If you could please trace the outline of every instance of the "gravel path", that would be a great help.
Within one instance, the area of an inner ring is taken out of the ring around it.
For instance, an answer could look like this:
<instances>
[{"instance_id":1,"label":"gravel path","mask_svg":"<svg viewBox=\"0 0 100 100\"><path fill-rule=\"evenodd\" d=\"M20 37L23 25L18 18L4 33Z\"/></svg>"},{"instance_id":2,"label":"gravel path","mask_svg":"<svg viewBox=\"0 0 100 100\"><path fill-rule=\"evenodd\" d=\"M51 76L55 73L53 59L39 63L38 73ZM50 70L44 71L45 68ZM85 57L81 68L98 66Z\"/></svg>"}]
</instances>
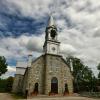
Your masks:
<instances>
[{"instance_id":1,"label":"gravel path","mask_svg":"<svg viewBox=\"0 0 100 100\"><path fill-rule=\"evenodd\" d=\"M14 99L13 99L11 95L7 93L0 93L0 100L16 100Z\"/></svg>"},{"instance_id":2,"label":"gravel path","mask_svg":"<svg viewBox=\"0 0 100 100\"><path fill-rule=\"evenodd\" d=\"M62 97L58 96L60 97L56 96L56 97L47 96L45 97L34 97L31 99L27 99L30 100L100 100L100 99L96 99L84 97L76 96L67 96L69 97L62 96L64 97L60 96Z\"/></svg>"},{"instance_id":3,"label":"gravel path","mask_svg":"<svg viewBox=\"0 0 100 100\"><path fill-rule=\"evenodd\" d=\"M54 98L39 98L27 99L30 100L97 100L95 99L88 98L82 97L58 97ZM99 100L100 100L100 99L96 99Z\"/></svg>"},{"instance_id":4,"label":"gravel path","mask_svg":"<svg viewBox=\"0 0 100 100\"><path fill-rule=\"evenodd\" d=\"M26 99L29 100L100 100L100 99L95 99L83 97L76 96L72 96L64 97L65 96L61 97L60 96L58 97L59 96L54 97L48 96L44 97L46 96L42 97L44 96L40 97L42 96L37 97L39 96L35 97L31 98L33 99ZM0 100L17 100L13 98L10 94L6 93L0 93ZM19 99L22 100L27 100L25 99Z\"/></svg>"}]
</instances>

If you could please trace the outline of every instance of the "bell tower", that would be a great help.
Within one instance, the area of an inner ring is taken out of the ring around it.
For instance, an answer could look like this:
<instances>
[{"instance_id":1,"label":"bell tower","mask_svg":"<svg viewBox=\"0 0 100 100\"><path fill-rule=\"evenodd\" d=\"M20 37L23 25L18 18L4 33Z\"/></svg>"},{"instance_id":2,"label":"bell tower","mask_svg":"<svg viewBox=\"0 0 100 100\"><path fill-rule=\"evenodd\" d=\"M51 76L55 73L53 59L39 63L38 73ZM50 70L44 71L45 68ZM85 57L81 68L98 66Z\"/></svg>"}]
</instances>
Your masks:
<instances>
[{"instance_id":1,"label":"bell tower","mask_svg":"<svg viewBox=\"0 0 100 100\"><path fill-rule=\"evenodd\" d=\"M48 26L46 27L45 34L46 32L45 38L45 42L43 47L44 53L49 54L59 55L59 51L60 41L59 43L57 36L58 38L57 29L57 28L55 24L54 20L52 16L49 17Z\"/></svg>"}]
</instances>

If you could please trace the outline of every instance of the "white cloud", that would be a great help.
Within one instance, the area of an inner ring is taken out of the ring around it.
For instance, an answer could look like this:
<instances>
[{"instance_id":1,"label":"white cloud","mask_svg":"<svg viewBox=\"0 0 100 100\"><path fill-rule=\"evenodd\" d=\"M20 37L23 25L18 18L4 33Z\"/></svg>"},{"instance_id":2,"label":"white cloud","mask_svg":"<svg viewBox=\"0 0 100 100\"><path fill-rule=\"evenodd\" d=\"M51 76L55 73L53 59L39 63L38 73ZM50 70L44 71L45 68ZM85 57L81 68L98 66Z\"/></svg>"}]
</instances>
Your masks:
<instances>
[{"instance_id":1,"label":"white cloud","mask_svg":"<svg viewBox=\"0 0 100 100\"><path fill-rule=\"evenodd\" d=\"M19 43L22 41L23 44L22 38L17 38L7 37L9 38L4 38L0 40L0 46L1 44L0 49L0 55L2 55L6 57L10 57L8 56L15 57L13 56L17 57L23 52L27 50L23 48L25 47L21 46L23 45Z\"/></svg>"},{"instance_id":2,"label":"white cloud","mask_svg":"<svg viewBox=\"0 0 100 100\"><path fill-rule=\"evenodd\" d=\"M6 78L8 78L10 76L14 76L14 75L16 71L16 70L15 66L7 66L8 71L4 74L1 76L1 77L5 79Z\"/></svg>"},{"instance_id":3,"label":"white cloud","mask_svg":"<svg viewBox=\"0 0 100 100\"><path fill-rule=\"evenodd\" d=\"M59 39L62 44L61 51L62 52L67 56L67 54L71 54L76 56L80 58L87 64L92 68L97 65L98 62L100 62L100 43L99 45L100 37L100 1L98 0L35 0L37 1L31 0L6 0L5 4L13 14L14 12L15 14L16 10L20 11L23 16L32 17L30 18L38 19L42 18L51 12L54 12L53 15L55 18L57 25L58 29ZM36 52L36 51L41 52L42 52L42 48L44 40L44 36L42 35L37 36L33 35L32 37L30 36L22 36L18 38L6 38L6 40L0 40L0 55L11 56L18 56L27 55L27 54L31 49L34 53L35 56Z\"/></svg>"},{"instance_id":4,"label":"white cloud","mask_svg":"<svg viewBox=\"0 0 100 100\"><path fill-rule=\"evenodd\" d=\"M15 72L16 70L15 66L9 66L7 67L8 71L9 72Z\"/></svg>"},{"instance_id":5,"label":"white cloud","mask_svg":"<svg viewBox=\"0 0 100 100\"><path fill-rule=\"evenodd\" d=\"M43 35L37 36L35 36L31 37L27 44L27 46L26 46L28 50L40 52L42 52L43 47L42 49L42 47L44 42L44 33Z\"/></svg>"},{"instance_id":6,"label":"white cloud","mask_svg":"<svg viewBox=\"0 0 100 100\"><path fill-rule=\"evenodd\" d=\"M62 54L71 55L76 53L76 49L71 45L69 44L61 44L61 45L60 49Z\"/></svg>"},{"instance_id":7,"label":"white cloud","mask_svg":"<svg viewBox=\"0 0 100 100\"><path fill-rule=\"evenodd\" d=\"M18 60L16 59L20 59L24 56L28 56L30 53L31 52L33 53L34 57L36 57L42 53L42 47L44 40L44 34L39 36L34 35L30 36L25 36L23 35L17 38L10 37L6 38L2 38L0 41L0 56L5 56L7 59L12 58Z\"/></svg>"},{"instance_id":8,"label":"white cloud","mask_svg":"<svg viewBox=\"0 0 100 100\"><path fill-rule=\"evenodd\" d=\"M6 0L5 4L6 2L8 7L9 5L8 9L9 7L9 10L13 13L15 11L17 10L15 9L19 10L22 15L35 18L36 19L43 17L49 10L48 5L49 7L49 4L53 1L51 0L42 0L42 3L41 0L35 0L37 1L31 0L9 0L11 1L7 0ZM39 11L42 10L42 12Z\"/></svg>"}]
</instances>

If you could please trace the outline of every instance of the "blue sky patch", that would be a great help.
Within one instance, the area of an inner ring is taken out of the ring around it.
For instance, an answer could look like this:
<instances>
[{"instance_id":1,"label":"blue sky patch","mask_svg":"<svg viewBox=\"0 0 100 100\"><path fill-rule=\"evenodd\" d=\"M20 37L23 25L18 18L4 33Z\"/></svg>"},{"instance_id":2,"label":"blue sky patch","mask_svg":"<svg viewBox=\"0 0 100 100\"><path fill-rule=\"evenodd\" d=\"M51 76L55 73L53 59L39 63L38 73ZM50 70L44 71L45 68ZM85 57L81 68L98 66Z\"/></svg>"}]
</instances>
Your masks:
<instances>
[{"instance_id":1,"label":"blue sky patch","mask_svg":"<svg viewBox=\"0 0 100 100\"><path fill-rule=\"evenodd\" d=\"M45 26L46 22L46 19L47 21L48 17L42 18L40 20L36 20L32 18L20 16L8 14L6 13L0 13L0 19L2 23L1 22L2 26L0 28L0 37L10 37L8 36L17 37L23 35L21 34L28 35L37 34L35 35L41 34L40 31L43 27L44 29L46 25Z\"/></svg>"}]
</instances>

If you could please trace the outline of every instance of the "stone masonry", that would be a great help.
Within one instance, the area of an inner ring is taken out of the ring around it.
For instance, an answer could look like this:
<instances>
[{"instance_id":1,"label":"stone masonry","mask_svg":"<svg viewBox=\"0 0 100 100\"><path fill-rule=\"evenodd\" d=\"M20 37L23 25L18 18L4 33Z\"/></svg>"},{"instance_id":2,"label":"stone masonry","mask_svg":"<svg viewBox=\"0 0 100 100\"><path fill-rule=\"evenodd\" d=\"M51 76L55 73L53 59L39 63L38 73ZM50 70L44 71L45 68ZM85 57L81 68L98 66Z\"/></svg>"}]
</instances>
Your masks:
<instances>
[{"instance_id":1,"label":"stone masonry","mask_svg":"<svg viewBox=\"0 0 100 100\"><path fill-rule=\"evenodd\" d=\"M39 85L38 90L39 88L39 94L46 94L48 95L50 93L51 89L51 80L54 76L55 77L58 79L58 94L63 94L65 89L65 85L67 82L68 86L69 93L73 93L73 78L71 74L70 69L67 65L62 57L63 56L58 56L46 54L47 55L43 55L41 56L33 62L31 67L30 70L28 80L28 88L29 94L33 92L34 90L35 83L38 83Z\"/></svg>"}]
</instances>

